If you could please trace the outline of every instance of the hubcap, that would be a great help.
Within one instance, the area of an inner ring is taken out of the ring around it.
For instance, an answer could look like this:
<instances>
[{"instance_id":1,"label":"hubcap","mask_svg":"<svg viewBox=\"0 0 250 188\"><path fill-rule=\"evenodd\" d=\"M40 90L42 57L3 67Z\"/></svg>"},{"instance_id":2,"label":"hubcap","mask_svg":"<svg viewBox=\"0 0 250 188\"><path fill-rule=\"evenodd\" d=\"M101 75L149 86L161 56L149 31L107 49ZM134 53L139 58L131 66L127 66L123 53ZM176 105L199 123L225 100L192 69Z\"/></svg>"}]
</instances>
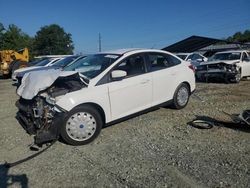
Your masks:
<instances>
[{"instance_id":1,"label":"hubcap","mask_svg":"<svg viewBox=\"0 0 250 188\"><path fill-rule=\"evenodd\" d=\"M183 106L185 106L188 101L189 96L189 92L187 88L185 87L181 87L178 92L177 95L177 99L178 105Z\"/></svg>"},{"instance_id":2,"label":"hubcap","mask_svg":"<svg viewBox=\"0 0 250 188\"><path fill-rule=\"evenodd\" d=\"M241 78L241 74L239 73L237 74L236 74L235 78L236 82L239 82Z\"/></svg>"},{"instance_id":3,"label":"hubcap","mask_svg":"<svg viewBox=\"0 0 250 188\"><path fill-rule=\"evenodd\" d=\"M84 141L88 139L93 136L96 130L96 121L94 117L90 114L86 112L79 112L75 114L74 114L70 117L66 123L66 132L70 138L76 141Z\"/></svg>"}]
</instances>

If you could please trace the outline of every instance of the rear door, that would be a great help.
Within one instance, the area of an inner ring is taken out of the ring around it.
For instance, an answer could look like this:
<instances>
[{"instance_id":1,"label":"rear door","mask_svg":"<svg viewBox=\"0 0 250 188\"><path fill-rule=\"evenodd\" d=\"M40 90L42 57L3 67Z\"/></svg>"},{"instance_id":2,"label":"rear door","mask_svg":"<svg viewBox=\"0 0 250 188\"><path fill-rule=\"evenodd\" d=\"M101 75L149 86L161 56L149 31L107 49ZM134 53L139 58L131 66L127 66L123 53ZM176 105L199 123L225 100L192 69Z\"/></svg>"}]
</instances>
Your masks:
<instances>
[{"instance_id":1,"label":"rear door","mask_svg":"<svg viewBox=\"0 0 250 188\"><path fill-rule=\"evenodd\" d=\"M146 68L144 55L138 54L139 55L134 55L127 58L117 65L113 70L122 70L127 72L127 76L123 79L119 81L111 81L108 86L109 92L110 102L111 108L112 120L118 119L132 114L141 111L150 107L152 100L152 78L150 74L146 72Z\"/></svg>"},{"instance_id":2,"label":"rear door","mask_svg":"<svg viewBox=\"0 0 250 188\"><path fill-rule=\"evenodd\" d=\"M148 53L148 61L153 81L153 94L152 105L154 106L163 103L172 99L175 91L179 84L181 78L177 75L180 75L181 65L181 61L175 57L169 54L159 53L154 53Z\"/></svg>"}]
</instances>

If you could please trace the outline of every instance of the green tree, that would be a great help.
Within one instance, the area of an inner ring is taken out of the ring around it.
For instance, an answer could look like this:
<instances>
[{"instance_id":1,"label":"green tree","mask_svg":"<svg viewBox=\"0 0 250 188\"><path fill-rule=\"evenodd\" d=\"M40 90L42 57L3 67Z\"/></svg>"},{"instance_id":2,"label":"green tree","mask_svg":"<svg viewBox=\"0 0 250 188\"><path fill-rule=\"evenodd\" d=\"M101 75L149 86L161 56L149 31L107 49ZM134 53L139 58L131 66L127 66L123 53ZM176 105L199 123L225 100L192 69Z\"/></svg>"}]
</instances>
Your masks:
<instances>
[{"instance_id":1,"label":"green tree","mask_svg":"<svg viewBox=\"0 0 250 188\"><path fill-rule=\"evenodd\" d=\"M63 28L58 25L54 24L46 26L45 26L40 29L36 34L34 40L34 51L36 55L52 55L56 54L60 55L65 54L73 54L73 51L74 47L70 33L66 33Z\"/></svg>"},{"instance_id":2,"label":"green tree","mask_svg":"<svg viewBox=\"0 0 250 188\"><path fill-rule=\"evenodd\" d=\"M23 32L22 31L22 30L15 25L13 24L9 25L7 29L5 30L2 24L0 24L0 42L1 40L0 48L1 50L5 50L9 49L13 50L17 50L21 49L25 47L32 48L32 41L33 41L31 37Z\"/></svg>"},{"instance_id":3,"label":"green tree","mask_svg":"<svg viewBox=\"0 0 250 188\"><path fill-rule=\"evenodd\" d=\"M242 33L243 32L236 32L234 35L227 38L227 41L232 42L240 42L244 43L246 42L250 42L250 30L246 30Z\"/></svg>"}]
</instances>

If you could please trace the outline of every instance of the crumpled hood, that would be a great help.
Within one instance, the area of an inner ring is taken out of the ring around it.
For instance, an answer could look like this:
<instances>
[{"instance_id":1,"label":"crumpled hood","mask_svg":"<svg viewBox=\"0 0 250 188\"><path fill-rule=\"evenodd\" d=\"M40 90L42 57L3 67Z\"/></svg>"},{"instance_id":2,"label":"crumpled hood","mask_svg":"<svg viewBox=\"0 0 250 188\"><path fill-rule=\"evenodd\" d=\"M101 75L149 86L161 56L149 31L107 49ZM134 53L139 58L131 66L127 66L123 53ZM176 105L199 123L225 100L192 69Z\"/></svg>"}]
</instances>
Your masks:
<instances>
[{"instance_id":1,"label":"crumpled hood","mask_svg":"<svg viewBox=\"0 0 250 188\"><path fill-rule=\"evenodd\" d=\"M57 78L61 77L65 77L70 76L75 74L79 74L78 72L74 71L66 71L56 70L50 69L52 70L39 71L35 71L25 74L22 80L22 83L18 89L17 92L18 95L25 99L30 100L37 95L40 91L44 90L49 87L54 83Z\"/></svg>"},{"instance_id":2,"label":"crumpled hood","mask_svg":"<svg viewBox=\"0 0 250 188\"><path fill-rule=\"evenodd\" d=\"M221 63L230 64L234 64L239 62L239 60L216 60L218 61L213 61L203 62L199 65L205 65L216 64Z\"/></svg>"}]
</instances>

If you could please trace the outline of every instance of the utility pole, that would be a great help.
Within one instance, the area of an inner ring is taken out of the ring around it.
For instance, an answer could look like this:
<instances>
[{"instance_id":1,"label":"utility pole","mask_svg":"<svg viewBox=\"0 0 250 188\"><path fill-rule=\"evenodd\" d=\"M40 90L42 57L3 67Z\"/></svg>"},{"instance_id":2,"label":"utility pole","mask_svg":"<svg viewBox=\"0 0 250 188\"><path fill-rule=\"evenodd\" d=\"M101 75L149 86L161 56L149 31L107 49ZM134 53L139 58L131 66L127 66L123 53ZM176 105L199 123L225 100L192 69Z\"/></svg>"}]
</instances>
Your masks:
<instances>
[{"instance_id":1,"label":"utility pole","mask_svg":"<svg viewBox=\"0 0 250 188\"><path fill-rule=\"evenodd\" d=\"M98 39L99 43L99 52L101 52L102 51L101 46L101 34L99 32L99 41Z\"/></svg>"}]
</instances>

